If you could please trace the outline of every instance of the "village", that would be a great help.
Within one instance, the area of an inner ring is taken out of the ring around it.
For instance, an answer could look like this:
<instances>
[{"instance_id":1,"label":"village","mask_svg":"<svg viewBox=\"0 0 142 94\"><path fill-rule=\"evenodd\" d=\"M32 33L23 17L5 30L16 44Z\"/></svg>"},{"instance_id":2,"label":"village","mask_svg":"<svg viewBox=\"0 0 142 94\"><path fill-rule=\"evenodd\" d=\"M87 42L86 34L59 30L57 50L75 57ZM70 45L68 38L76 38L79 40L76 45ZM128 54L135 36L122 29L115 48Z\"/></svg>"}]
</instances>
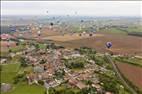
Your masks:
<instances>
[{"instance_id":1,"label":"village","mask_svg":"<svg viewBox=\"0 0 142 94\"><path fill-rule=\"evenodd\" d=\"M1 21L0 44L0 94L142 94L142 22L140 12L142 1L131 2L127 1L110 2L87 1L83 2L79 1L69 1L71 2L63 1L59 1L55 2L49 1L36 1L38 2L30 1L1 1Z\"/></svg>"},{"instance_id":2,"label":"village","mask_svg":"<svg viewBox=\"0 0 142 94\"><path fill-rule=\"evenodd\" d=\"M68 87L75 88L73 87L80 89L92 87L97 89L96 93L99 92L107 92L104 94L109 94L113 93L109 91L104 91L102 86L100 85L103 84L99 81L99 77L95 73L95 71L98 72L104 73L110 70L105 69L105 67L102 67L98 65L97 65L95 61L88 58L86 54L81 54L79 50L69 49L64 48L56 45L52 43L46 44L45 42L44 44L38 43L32 41L28 41L25 46L26 48L22 51L14 53L11 52L10 55L13 58L18 55L20 57L19 61L21 62L20 66L24 68L28 67L32 67L30 71L25 70L18 73L16 78L15 81L17 84L19 80L25 76L27 80L26 80L29 85L35 84L39 85L43 85L47 90L52 87L53 88L61 85L66 83ZM7 63L6 59L1 59L1 64L5 64ZM45 47L41 48L39 45L39 44ZM3 38L4 37L2 35L3 40L7 40ZM10 48L10 45L8 45L6 46ZM87 81L90 84L86 84ZM69 66L68 63L71 63ZM7 37L4 36L6 39Z\"/></svg>"}]
</instances>

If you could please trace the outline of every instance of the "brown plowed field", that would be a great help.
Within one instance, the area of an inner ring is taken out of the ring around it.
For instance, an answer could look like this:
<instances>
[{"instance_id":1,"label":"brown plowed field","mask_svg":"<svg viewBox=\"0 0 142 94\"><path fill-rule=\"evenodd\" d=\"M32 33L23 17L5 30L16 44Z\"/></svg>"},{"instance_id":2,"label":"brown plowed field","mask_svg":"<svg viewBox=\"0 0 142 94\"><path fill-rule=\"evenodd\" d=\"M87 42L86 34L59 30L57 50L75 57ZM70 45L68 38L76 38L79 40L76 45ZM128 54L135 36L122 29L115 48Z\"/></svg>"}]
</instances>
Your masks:
<instances>
[{"instance_id":1,"label":"brown plowed field","mask_svg":"<svg viewBox=\"0 0 142 94\"><path fill-rule=\"evenodd\" d=\"M123 75L125 75L126 78L130 81L136 86L142 90L142 68L140 67L139 67L125 63L116 63L116 64L118 67L120 71Z\"/></svg>"},{"instance_id":2,"label":"brown plowed field","mask_svg":"<svg viewBox=\"0 0 142 94\"><path fill-rule=\"evenodd\" d=\"M77 48L82 46L86 46L89 47L94 48L99 52L103 52L103 53L107 51L108 51L108 50L105 45L108 41L112 42L113 46L112 47L109 51L115 52L113 53L115 54L119 54L128 55L126 54L132 55L130 54L137 55L142 55L142 37L131 36L125 35L109 34L102 33L103 36L99 36L87 37L79 39L74 40L62 41L59 40L55 41L57 43L62 45L66 47L73 48ZM99 34L98 32L97 34ZM71 37L73 37L72 35Z\"/></svg>"},{"instance_id":3,"label":"brown plowed field","mask_svg":"<svg viewBox=\"0 0 142 94\"><path fill-rule=\"evenodd\" d=\"M80 34L76 34L70 35L72 34L66 34L63 36L59 29L60 28L55 28L45 27L41 30L41 34L40 39L48 39L52 40L56 43L66 47L69 48L77 48L82 46L86 46L91 48L95 48L98 52L106 53L105 52L111 51L115 54L132 55L141 55L142 57L142 37L130 36L122 34L103 33L97 32L96 33L96 34L90 37L89 36L88 34L80 36L78 35ZM38 40L37 31L39 30L32 30L32 32L30 33L26 32L23 36L29 38L37 38ZM108 41L112 42L113 45L111 49L108 50L105 45ZM18 32L16 35L18 36Z\"/></svg>"}]
</instances>

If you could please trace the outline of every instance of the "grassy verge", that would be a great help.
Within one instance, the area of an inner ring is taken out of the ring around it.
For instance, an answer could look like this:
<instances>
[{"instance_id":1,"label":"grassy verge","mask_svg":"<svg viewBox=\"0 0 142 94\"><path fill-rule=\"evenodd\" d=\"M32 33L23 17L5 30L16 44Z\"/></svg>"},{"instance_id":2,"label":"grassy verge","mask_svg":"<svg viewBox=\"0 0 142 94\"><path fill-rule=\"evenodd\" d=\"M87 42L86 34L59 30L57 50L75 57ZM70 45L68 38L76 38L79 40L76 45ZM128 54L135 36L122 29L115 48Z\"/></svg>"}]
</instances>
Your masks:
<instances>
[{"instance_id":1,"label":"grassy verge","mask_svg":"<svg viewBox=\"0 0 142 94\"><path fill-rule=\"evenodd\" d=\"M133 58L129 57L117 57L114 59L123 63L126 63L131 64L137 66L142 67L142 59Z\"/></svg>"}]
</instances>

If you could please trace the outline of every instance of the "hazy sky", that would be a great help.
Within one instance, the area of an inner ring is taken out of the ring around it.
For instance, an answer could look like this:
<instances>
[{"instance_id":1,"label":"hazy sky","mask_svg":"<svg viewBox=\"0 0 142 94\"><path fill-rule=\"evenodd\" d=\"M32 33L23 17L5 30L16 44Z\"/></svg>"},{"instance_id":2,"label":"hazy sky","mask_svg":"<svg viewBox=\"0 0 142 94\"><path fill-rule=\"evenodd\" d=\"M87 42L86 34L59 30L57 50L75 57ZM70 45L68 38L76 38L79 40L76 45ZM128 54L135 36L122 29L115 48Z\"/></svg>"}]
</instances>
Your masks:
<instances>
[{"instance_id":1,"label":"hazy sky","mask_svg":"<svg viewBox=\"0 0 142 94\"><path fill-rule=\"evenodd\" d=\"M142 16L142 1L1 1L1 14L4 15L68 15L66 14L73 15L81 15L88 16L86 15L93 16ZM45 12L48 11L48 13Z\"/></svg>"}]
</instances>

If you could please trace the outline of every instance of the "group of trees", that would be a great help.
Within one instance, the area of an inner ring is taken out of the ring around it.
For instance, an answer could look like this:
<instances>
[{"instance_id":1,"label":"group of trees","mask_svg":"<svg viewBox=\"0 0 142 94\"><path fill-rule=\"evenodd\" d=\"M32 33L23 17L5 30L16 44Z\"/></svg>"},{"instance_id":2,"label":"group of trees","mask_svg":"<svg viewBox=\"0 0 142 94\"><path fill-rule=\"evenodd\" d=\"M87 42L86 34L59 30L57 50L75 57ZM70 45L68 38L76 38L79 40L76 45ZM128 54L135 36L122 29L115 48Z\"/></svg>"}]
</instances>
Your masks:
<instances>
[{"instance_id":1,"label":"group of trees","mask_svg":"<svg viewBox=\"0 0 142 94\"><path fill-rule=\"evenodd\" d=\"M46 62L46 61L47 60L43 59L38 63L43 64L47 63Z\"/></svg>"},{"instance_id":2,"label":"group of trees","mask_svg":"<svg viewBox=\"0 0 142 94\"><path fill-rule=\"evenodd\" d=\"M65 71L62 69L58 69L60 70L56 70L54 75L55 75L57 79L63 78L64 74L65 76Z\"/></svg>"},{"instance_id":3,"label":"group of trees","mask_svg":"<svg viewBox=\"0 0 142 94\"><path fill-rule=\"evenodd\" d=\"M83 58L80 57L76 58L64 59L64 63L66 67L71 69L75 69L80 68L78 69L83 68L84 68L85 63L88 62Z\"/></svg>"},{"instance_id":4,"label":"group of trees","mask_svg":"<svg viewBox=\"0 0 142 94\"><path fill-rule=\"evenodd\" d=\"M17 74L14 78L14 82L12 83L16 84L21 81L25 81L26 79L26 77L24 73L22 74Z\"/></svg>"},{"instance_id":5,"label":"group of trees","mask_svg":"<svg viewBox=\"0 0 142 94\"><path fill-rule=\"evenodd\" d=\"M80 52L80 54L96 54L96 50L92 48L85 47L81 47L78 49L74 49Z\"/></svg>"},{"instance_id":6,"label":"group of trees","mask_svg":"<svg viewBox=\"0 0 142 94\"><path fill-rule=\"evenodd\" d=\"M118 88L119 84L119 81L116 79L112 77L110 77L104 74L99 74L100 83L101 81L103 83L102 86L103 87L105 91L109 91L114 93L115 94L119 94L119 86Z\"/></svg>"},{"instance_id":7,"label":"group of trees","mask_svg":"<svg viewBox=\"0 0 142 94\"><path fill-rule=\"evenodd\" d=\"M85 47L81 47L78 49L74 49L77 50L81 53L79 54L83 54L87 56L89 58L87 59L95 60L96 58L96 50L92 48Z\"/></svg>"},{"instance_id":8,"label":"group of trees","mask_svg":"<svg viewBox=\"0 0 142 94\"><path fill-rule=\"evenodd\" d=\"M27 67L28 65L28 63L24 57L21 57L20 59L21 67Z\"/></svg>"},{"instance_id":9,"label":"group of trees","mask_svg":"<svg viewBox=\"0 0 142 94\"><path fill-rule=\"evenodd\" d=\"M82 89L73 88L63 87L61 89L51 88L53 87L49 88L48 92L50 93L48 94L97 94L96 88L91 87L87 87Z\"/></svg>"}]
</instances>

